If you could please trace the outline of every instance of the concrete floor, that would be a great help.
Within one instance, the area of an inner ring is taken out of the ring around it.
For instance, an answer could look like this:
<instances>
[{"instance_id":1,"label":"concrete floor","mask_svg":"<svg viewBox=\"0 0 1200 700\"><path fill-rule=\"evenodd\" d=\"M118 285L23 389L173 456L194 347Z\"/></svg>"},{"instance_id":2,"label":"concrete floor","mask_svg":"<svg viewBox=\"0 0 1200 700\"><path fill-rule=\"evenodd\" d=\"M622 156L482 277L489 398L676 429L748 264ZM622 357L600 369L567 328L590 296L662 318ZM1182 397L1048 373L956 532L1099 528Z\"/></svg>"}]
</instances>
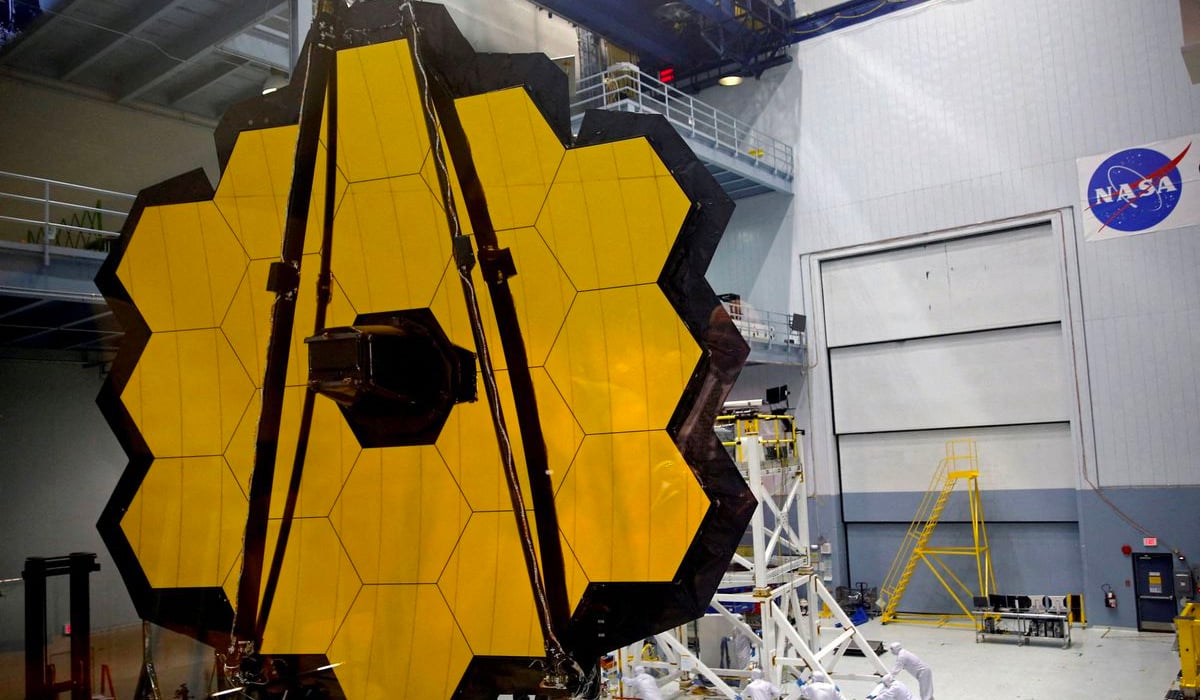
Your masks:
<instances>
[{"instance_id":1,"label":"concrete floor","mask_svg":"<svg viewBox=\"0 0 1200 700\"><path fill-rule=\"evenodd\" d=\"M1006 639L977 644L972 630L905 624L881 625L875 619L859 627L869 640L886 643L898 641L926 661L934 670L937 700L1160 700L1175 684L1180 662L1173 648L1174 633L1140 633L1126 628L1074 627L1070 649L1048 641L1019 646ZM205 687L205 680L212 667L211 651L166 630L157 630L155 658L162 694L167 698L182 681L195 692ZM135 685L141 658L141 627L98 633L93 639L97 663L111 663L120 698L127 698ZM0 700L18 700L23 696L22 657L18 651L0 654ZM876 684L862 681L838 681L847 700L863 700ZM836 671L871 673L863 658L845 657ZM901 679L915 694L916 680L902 674ZM889 668L895 659L887 652L880 658ZM59 668L66 668L66 660L55 655Z\"/></svg>"},{"instance_id":2,"label":"concrete floor","mask_svg":"<svg viewBox=\"0 0 1200 700\"><path fill-rule=\"evenodd\" d=\"M1179 667L1178 653L1173 650L1174 633L1140 633L1126 628L1076 627L1072 630L1072 645L1066 649L1049 641L1020 646L1006 639L976 643L972 630L905 624L880 625L875 619L859 627L868 639L887 643L898 641L933 667L937 700L1068 700L1078 698L1092 700L1160 700L1175 685ZM862 700L871 689L870 683L848 682L839 684L848 700ZM916 695L916 680L902 673L901 679ZM895 659L887 652L880 658L889 668ZM847 670L858 660L847 658Z\"/></svg>"}]
</instances>

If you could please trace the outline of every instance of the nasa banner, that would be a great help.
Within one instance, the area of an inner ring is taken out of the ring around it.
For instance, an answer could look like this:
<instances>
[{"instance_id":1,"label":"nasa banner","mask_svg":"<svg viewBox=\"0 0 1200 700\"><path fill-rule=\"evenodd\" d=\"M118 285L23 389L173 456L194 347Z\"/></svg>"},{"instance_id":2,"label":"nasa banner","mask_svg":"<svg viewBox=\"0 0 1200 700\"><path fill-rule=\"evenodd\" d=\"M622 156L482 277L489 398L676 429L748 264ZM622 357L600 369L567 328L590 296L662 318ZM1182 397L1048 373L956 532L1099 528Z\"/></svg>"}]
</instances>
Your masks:
<instances>
[{"instance_id":1,"label":"nasa banner","mask_svg":"<svg viewBox=\"0 0 1200 700\"><path fill-rule=\"evenodd\" d=\"M1191 135L1099 155L1076 159L1081 189L1081 208L1085 240L1101 240L1200 224L1200 135Z\"/></svg>"}]
</instances>

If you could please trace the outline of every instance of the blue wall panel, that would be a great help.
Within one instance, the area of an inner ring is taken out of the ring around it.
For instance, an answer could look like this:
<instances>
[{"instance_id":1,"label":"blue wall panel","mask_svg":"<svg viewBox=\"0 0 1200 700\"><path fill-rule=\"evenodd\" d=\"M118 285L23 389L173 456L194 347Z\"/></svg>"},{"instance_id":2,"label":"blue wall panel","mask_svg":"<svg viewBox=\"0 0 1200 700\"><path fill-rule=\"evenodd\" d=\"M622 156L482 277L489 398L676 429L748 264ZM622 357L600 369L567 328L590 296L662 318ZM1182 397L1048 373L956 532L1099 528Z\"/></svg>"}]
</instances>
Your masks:
<instances>
[{"instance_id":1,"label":"blue wall panel","mask_svg":"<svg viewBox=\"0 0 1200 700\"><path fill-rule=\"evenodd\" d=\"M1200 487L1180 488L1108 488L1103 491L1104 497L1125 513L1130 514L1160 542L1157 548L1142 547L1143 533L1134 529L1093 491L1079 491L1079 504L1084 562L1085 599L1089 623L1096 624L1136 627L1136 617L1130 558L1120 552L1121 545L1129 544L1135 551L1166 552L1177 550L1188 558L1190 564L1200 564ZM1101 586L1106 583L1112 586L1118 597L1118 609L1104 608Z\"/></svg>"},{"instance_id":2,"label":"blue wall panel","mask_svg":"<svg viewBox=\"0 0 1200 700\"><path fill-rule=\"evenodd\" d=\"M1057 522L1053 523L994 523L987 528L998 592L1013 594L1055 594L1078 593L1084 590L1079 532L1076 523ZM872 587L881 586L907 528L907 523L851 523L846 526L851 583L865 581ZM956 612L957 608L953 600L924 564L919 564L902 599L900 610L908 612ZM972 542L969 524L943 523L938 526L931 541L932 546L970 546ZM973 557L943 557L958 576L974 588L977 578Z\"/></svg>"},{"instance_id":3,"label":"blue wall panel","mask_svg":"<svg viewBox=\"0 0 1200 700\"><path fill-rule=\"evenodd\" d=\"M127 461L120 446L94 404L103 379L95 368L53 363L0 360L0 471L0 489L6 506L0 509L0 529L5 535L0 551L0 579L19 576L27 556L53 557L76 552L96 552L101 569L90 576L92 629L99 630L136 622L138 617L112 560L94 526ZM0 651L22 649L24 584L4 585L0 602ZM68 620L69 611L66 582L64 576L50 585L47 613L51 630Z\"/></svg>"},{"instance_id":4,"label":"blue wall panel","mask_svg":"<svg viewBox=\"0 0 1200 700\"><path fill-rule=\"evenodd\" d=\"M990 544L1000 592L1084 593L1088 624L1135 627L1137 623L1132 585L1132 563L1119 549L1127 543L1136 551L1181 552L1190 564L1200 564L1200 487L1104 489L1103 496L1160 540L1158 548L1142 548L1143 533L1128 523L1093 491L996 492L984 494ZM865 581L877 587L889 568L921 493L880 494L849 493L843 495L850 582ZM913 611L942 611L951 602L927 571L914 576L902 608ZM933 544L970 545L970 528L961 522L963 494L955 494L960 503L948 507L945 521L936 529ZM1103 607L1102 584L1112 585L1120 604L1116 610ZM1044 520L1054 519L1060 522L1036 522L1039 508ZM1079 525L1071 521L1071 511L1078 512ZM973 575L969 567L957 571L962 575Z\"/></svg>"}]
</instances>

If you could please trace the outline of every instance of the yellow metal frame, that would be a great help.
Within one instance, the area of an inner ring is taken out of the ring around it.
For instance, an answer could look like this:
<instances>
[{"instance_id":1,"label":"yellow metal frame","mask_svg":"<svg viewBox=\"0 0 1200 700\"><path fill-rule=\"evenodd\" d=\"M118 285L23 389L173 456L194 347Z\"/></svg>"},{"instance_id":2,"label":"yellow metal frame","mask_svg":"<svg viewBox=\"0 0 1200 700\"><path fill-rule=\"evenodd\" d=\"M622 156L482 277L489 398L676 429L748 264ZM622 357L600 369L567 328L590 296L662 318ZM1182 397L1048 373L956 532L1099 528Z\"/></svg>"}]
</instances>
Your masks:
<instances>
[{"instance_id":1,"label":"yellow metal frame","mask_svg":"<svg viewBox=\"0 0 1200 700\"><path fill-rule=\"evenodd\" d=\"M798 463L799 447L796 439L797 431L793 416L786 414L732 414L717 416L715 426L730 425L735 426L735 439L731 441L722 441L722 445L735 450L734 460L740 465L745 462L741 446L741 438L746 435L759 435L759 442L763 448L764 455L768 454L768 448L775 447L774 455L787 456L787 463ZM770 422L779 423L781 427L775 432L776 438L764 437L761 424Z\"/></svg>"},{"instance_id":2,"label":"yellow metal frame","mask_svg":"<svg viewBox=\"0 0 1200 700\"><path fill-rule=\"evenodd\" d=\"M1081 627L1086 629L1087 625L1086 610L1082 594L1068 594L1066 597L1066 604L1069 624L1079 623ZM1079 611L1079 618L1076 619L1074 611L1077 607ZM1078 605L1074 604L1076 599L1078 599Z\"/></svg>"},{"instance_id":3,"label":"yellow metal frame","mask_svg":"<svg viewBox=\"0 0 1200 700\"><path fill-rule=\"evenodd\" d=\"M979 629L981 624L967 604L975 596L986 596L996 587L978 482L978 459L976 443L973 438L947 440L945 457L941 460L927 491L892 563L880 591L880 599L884 606L881 623L904 622ZM919 562L924 562L935 577L951 596L959 612L929 614L925 613L901 613L896 609ZM966 481L973 541L973 546L932 547L928 544L951 494L959 481ZM966 584L942 558L948 556L969 556L975 559L978 593Z\"/></svg>"},{"instance_id":4,"label":"yellow metal frame","mask_svg":"<svg viewBox=\"0 0 1200 700\"><path fill-rule=\"evenodd\" d=\"M1177 631L1181 670L1179 685L1184 697L1193 698L1200 694L1200 606L1195 602L1188 602L1175 620Z\"/></svg>"}]
</instances>

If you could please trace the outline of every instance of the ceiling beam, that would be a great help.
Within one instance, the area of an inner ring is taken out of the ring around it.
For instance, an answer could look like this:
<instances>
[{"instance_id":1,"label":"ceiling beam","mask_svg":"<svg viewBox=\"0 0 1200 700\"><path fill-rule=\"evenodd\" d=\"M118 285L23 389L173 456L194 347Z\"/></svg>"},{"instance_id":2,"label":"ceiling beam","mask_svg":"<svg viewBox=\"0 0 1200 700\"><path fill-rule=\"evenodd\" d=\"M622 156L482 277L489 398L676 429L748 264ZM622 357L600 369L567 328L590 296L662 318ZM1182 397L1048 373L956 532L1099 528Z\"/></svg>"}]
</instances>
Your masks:
<instances>
[{"instance_id":1,"label":"ceiling beam","mask_svg":"<svg viewBox=\"0 0 1200 700\"><path fill-rule=\"evenodd\" d=\"M686 61L690 53L686 44L670 34L668 30L655 26L655 18L636 3L631 3L626 0L596 0L581 2L577 0L533 0L536 4L577 24L621 47L639 54L644 58L651 57L667 64Z\"/></svg>"},{"instance_id":2,"label":"ceiling beam","mask_svg":"<svg viewBox=\"0 0 1200 700\"><path fill-rule=\"evenodd\" d=\"M113 344L112 349L118 349L119 342L124 333L104 331L100 332L90 333L93 337L88 338L78 343L67 346L61 349L68 350L87 350L91 349L102 350L108 347L104 345L104 341L108 340L117 342ZM98 343L101 347L95 347Z\"/></svg>"},{"instance_id":3,"label":"ceiling beam","mask_svg":"<svg viewBox=\"0 0 1200 700\"><path fill-rule=\"evenodd\" d=\"M291 73L291 65L288 38L278 38L258 26L235 36L218 47L220 52L239 57L260 65L277 69L285 73Z\"/></svg>"},{"instance_id":4,"label":"ceiling beam","mask_svg":"<svg viewBox=\"0 0 1200 700\"><path fill-rule=\"evenodd\" d=\"M167 103L173 107L178 103L186 100L204 91L217 82L247 65L248 61L240 57L226 55L222 61L183 83L167 95Z\"/></svg>"},{"instance_id":5,"label":"ceiling beam","mask_svg":"<svg viewBox=\"0 0 1200 700\"><path fill-rule=\"evenodd\" d=\"M745 66L737 62L725 59L709 63L680 75L676 80L676 87L681 90L696 92L717 84L720 77L736 70L753 69L753 77L759 77L764 70L791 62L791 57L786 51L784 47L779 48L753 56L748 60L749 65Z\"/></svg>"},{"instance_id":6,"label":"ceiling beam","mask_svg":"<svg viewBox=\"0 0 1200 700\"><path fill-rule=\"evenodd\" d=\"M254 2L238 3L233 10L207 23L199 30L188 33L172 46L173 57L160 56L146 62L120 82L118 102L126 103L134 100L176 74L191 62L214 49L219 44L248 29L284 5L286 1L270 0L267 5Z\"/></svg>"},{"instance_id":7,"label":"ceiling beam","mask_svg":"<svg viewBox=\"0 0 1200 700\"><path fill-rule=\"evenodd\" d=\"M110 308L105 307L104 310L86 317L59 326L64 329L76 329L76 327L86 323L98 321L102 319L111 319L114 315ZM96 333L118 333L121 331L111 331L100 329L81 329Z\"/></svg>"},{"instance_id":8,"label":"ceiling beam","mask_svg":"<svg viewBox=\"0 0 1200 700\"><path fill-rule=\"evenodd\" d=\"M686 5L709 20L727 27L736 27L735 31L747 33L757 33L767 31L786 38L790 21L773 3L762 0L742 0L735 8L733 0L682 0ZM745 24L745 20L753 20L765 26L763 30L757 30ZM744 13L739 16L738 11Z\"/></svg>"},{"instance_id":9,"label":"ceiling beam","mask_svg":"<svg viewBox=\"0 0 1200 700\"><path fill-rule=\"evenodd\" d=\"M789 19L773 3L762 0L737 0L736 6L733 0L681 0L689 7L707 21L700 35L719 57L740 65L742 69L756 73L760 72L754 65L754 57L759 54L777 49L790 43Z\"/></svg>"},{"instance_id":10,"label":"ceiling beam","mask_svg":"<svg viewBox=\"0 0 1200 700\"><path fill-rule=\"evenodd\" d=\"M45 299L37 299L29 297L23 297L29 299L29 303L12 309L6 312L0 313L0 320L12 316L29 311L39 306L47 304L51 300Z\"/></svg>"},{"instance_id":11,"label":"ceiling beam","mask_svg":"<svg viewBox=\"0 0 1200 700\"><path fill-rule=\"evenodd\" d=\"M60 75L61 80L70 81L101 59L126 40L131 38L165 13L180 4L183 0L143 0L136 5L135 10L126 14L100 34L95 40L79 46L63 63Z\"/></svg>"}]
</instances>

